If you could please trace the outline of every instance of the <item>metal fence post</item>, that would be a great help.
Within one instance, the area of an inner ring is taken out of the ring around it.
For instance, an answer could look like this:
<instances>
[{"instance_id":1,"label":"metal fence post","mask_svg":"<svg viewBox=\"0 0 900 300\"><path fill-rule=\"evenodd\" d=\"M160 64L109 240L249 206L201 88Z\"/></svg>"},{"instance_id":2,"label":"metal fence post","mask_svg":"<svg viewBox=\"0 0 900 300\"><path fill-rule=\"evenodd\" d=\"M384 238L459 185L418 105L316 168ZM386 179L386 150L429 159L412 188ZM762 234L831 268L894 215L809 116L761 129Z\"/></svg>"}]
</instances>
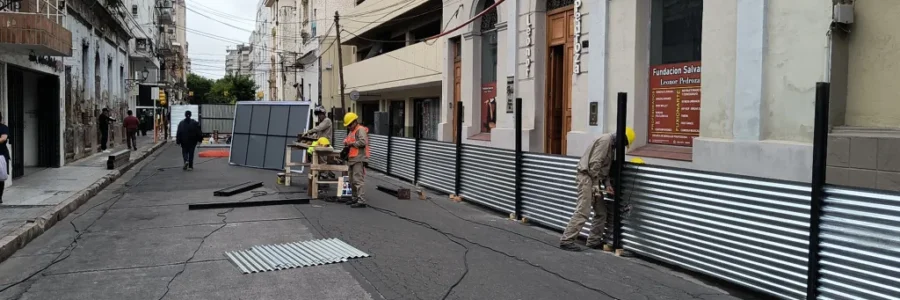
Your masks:
<instances>
[{"instance_id":1,"label":"metal fence post","mask_svg":"<svg viewBox=\"0 0 900 300\"><path fill-rule=\"evenodd\" d=\"M455 166L455 194L458 195L461 193L461 186L462 152L462 145L463 113L464 108L462 102L460 101L455 104L458 106L456 115L457 123L455 124L456 128L456 140L455 159L456 157Z\"/></svg>"},{"instance_id":2,"label":"metal fence post","mask_svg":"<svg viewBox=\"0 0 900 300\"><path fill-rule=\"evenodd\" d=\"M625 161L625 151L627 140L626 134L627 102L627 93L619 92L617 99L617 120L615 150L615 160L613 173L615 175L613 183L614 195L613 212L612 216L613 220L613 249L622 249L622 216L620 212L623 191L622 189L623 173Z\"/></svg>"},{"instance_id":3,"label":"metal fence post","mask_svg":"<svg viewBox=\"0 0 900 300\"><path fill-rule=\"evenodd\" d=\"M514 190L515 196L515 219L522 219L522 175L523 170L522 133L522 98L515 98L515 110L514 114L515 122L515 186Z\"/></svg>"},{"instance_id":4,"label":"metal fence post","mask_svg":"<svg viewBox=\"0 0 900 300\"><path fill-rule=\"evenodd\" d=\"M414 120L413 128L415 141L414 158L414 170L413 183L417 185L419 181L420 169L420 142L423 128L420 127L422 110L416 110L415 107L421 107L419 103L414 103Z\"/></svg>"},{"instance_id":5,"label":"metal fence post","mask_svg":"<svg viewBox=\"0 0 900 300\"><path fill-rule=\"evenodd\" d=\"M826 181L827 150L829 106L829 83L819 81L816 85L816 95L814 129L811 196L807 276L807 299L817 299L820 276L820 227L824 195L824 188Z\"/></svg>"},{"instance_id":6,"label":"metal fence post","mask_svg":"<svg viewBox=\"0 0 900 300\"><path fill-rule=\"evenodd\" d=\"M388 121L387 144L387 148L386 159L387 157L386 166L386 171L385 169L387 175L391 175L391 165L392 147L393 125L394 127L393 120L393 110L394 106L392 101L388 105Z\"/></svg>"}]
</instances>

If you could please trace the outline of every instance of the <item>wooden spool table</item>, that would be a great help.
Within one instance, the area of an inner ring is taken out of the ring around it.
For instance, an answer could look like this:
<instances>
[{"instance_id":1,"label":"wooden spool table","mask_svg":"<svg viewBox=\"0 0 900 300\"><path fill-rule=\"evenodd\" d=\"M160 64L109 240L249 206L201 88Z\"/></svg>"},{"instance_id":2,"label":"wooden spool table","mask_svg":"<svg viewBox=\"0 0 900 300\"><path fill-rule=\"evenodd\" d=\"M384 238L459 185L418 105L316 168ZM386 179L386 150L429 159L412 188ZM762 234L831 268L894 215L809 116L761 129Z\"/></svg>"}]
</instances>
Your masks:
<instances>
[{"instance_id":1,"label":"wooden spool table","mask_svg":"<svg viewBox=\"0 0 900 300\"><path fill-rule=\"evenodd\" d=\"M293 163L290 159L292 150L299 149L305 150L309 148L309 144L301 143L294 143L293 145L289 145L286 150L285 175L285 185L290 187L291 169L292 166L308 166L310 171L309 174L309 183L308 194L314 199L318 198L319 190L319 184L336 184L338 193L342 190L344 183L343 177L345 173L349 172L349 167L345 164L331 164L330 161L335 161L341 154L330 147L315 147L312 156L312 162L308 163ZM330 172L328 171L337 173L337 180L331 181L320 181L319 176L321 172Z\"/></svg>"}]
</instances>

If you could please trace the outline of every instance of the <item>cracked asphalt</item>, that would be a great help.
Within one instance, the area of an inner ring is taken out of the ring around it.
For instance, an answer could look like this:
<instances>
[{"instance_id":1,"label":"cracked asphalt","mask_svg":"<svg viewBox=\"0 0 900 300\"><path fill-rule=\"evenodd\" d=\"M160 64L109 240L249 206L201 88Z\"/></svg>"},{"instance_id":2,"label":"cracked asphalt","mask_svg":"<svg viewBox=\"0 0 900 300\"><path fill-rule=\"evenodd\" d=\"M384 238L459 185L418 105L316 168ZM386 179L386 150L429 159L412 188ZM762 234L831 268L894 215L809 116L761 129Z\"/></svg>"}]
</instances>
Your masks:
<instances>
[{"instance_id":1,"label":"cracked asphalt","mask_svg":"<svg viewBox=\"0 0 900 300\"><path fill-rule=\"evenodd\" d=\"M180 170L180 148L169 144L156 153L0 265L0 299L690 299L748 299L756 297L736 289L636 258L621 258L599 251L572 253L556 249L559 234L508 220L471 204L450 202L446 196L430 194L429 200L400 200L376 190L376 186L411 187L406 183L370 171L366 191L372 208L360 209L315 200L309 205L277 206L188 211L187 204L224 200L211 194L215 190L249 181L264 181L265 187L227 198L231 201L306 197L303 188L275 186L275 171L228 166L226 159L197 159L194 172ZM245 249L251 246L332 237L341 239L373 256L338 264L244 275L222 255L226 251Z\"/></svg>"}]
</instances>

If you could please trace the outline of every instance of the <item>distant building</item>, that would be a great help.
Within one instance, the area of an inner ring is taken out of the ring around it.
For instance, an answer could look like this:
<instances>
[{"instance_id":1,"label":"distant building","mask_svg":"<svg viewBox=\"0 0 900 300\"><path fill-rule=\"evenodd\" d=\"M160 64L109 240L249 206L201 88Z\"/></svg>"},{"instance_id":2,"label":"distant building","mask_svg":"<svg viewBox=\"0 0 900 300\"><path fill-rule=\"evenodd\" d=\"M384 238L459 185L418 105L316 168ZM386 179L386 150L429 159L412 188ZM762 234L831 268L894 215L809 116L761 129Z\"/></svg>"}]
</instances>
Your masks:
<instances>
[{"instance_id":1,"label":"distant building","mask_svg":"<svg viewBox=\"0 0 900 300\"><path fill-rule=\"evenodd\" d=\"M245 44L239 44L233 49L227 49L226 62L226 73L230 75L239 75L250 76L252 75L250 54L252 50L252 46Z\"/></svg>"}]
</instances>

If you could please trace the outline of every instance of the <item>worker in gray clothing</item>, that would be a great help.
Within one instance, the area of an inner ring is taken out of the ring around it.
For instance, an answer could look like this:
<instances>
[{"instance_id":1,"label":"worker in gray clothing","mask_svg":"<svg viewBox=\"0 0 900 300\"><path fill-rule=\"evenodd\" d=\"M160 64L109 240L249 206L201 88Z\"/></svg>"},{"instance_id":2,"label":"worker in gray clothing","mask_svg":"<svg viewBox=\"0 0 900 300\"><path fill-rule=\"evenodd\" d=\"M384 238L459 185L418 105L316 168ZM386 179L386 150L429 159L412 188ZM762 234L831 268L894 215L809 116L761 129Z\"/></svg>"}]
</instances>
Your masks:
<instances>
[{"instance_id":1,"label":"worker in gray clothing","mask_svg":"<svg viewBox=\"0 0 900 300\"><path fill-rule=\"evenodd\" d=\"M364 196L365 170L365 166L370 156L370 151L368 133L368 128L359 124L358 116L352 112L348 112L344 117L344 124L348 129L349 132L344 141L345 147L349 148L347 159L349 167L350 180L353 197L347 204L354 208L362 208L367 206Z\"/></svg>"},{"instance_id":2,"label":"worker in gray clothing","mask_svg":"<svg viewBox=\"0 0 900 300\"><path fill-rule=\"evenodd\" d=\"M314 138L327 137L325 138L332 139L333 137L333 131L332 120L328 118L324 107L318 106L313 110L317 117L317 125L313 128L303 133L302 136Z\"/></svg>"},{"instance_id":3,"label":"worker in gray clothing","mask_svg":"<svg viewBox=\"0 0 900 300\"><path fill-rule=\"evenodd\" d=\"M576 180L578 195L575 210L564 232L560 242L560 248L569 251L582 251L581 247L574 243L593 210L592 226L586 244L588 248L602 249L605 235L604 229L607 222L607 209L601 190L601 184L606 185L606 193L614 195L609 175L610 168L614 160L615 146L615 134L604 134L594 141L581 158L576 168ZM626 128L627 147L633 143L636 133L630 128Z\"/></svg>"}]
</instances>

